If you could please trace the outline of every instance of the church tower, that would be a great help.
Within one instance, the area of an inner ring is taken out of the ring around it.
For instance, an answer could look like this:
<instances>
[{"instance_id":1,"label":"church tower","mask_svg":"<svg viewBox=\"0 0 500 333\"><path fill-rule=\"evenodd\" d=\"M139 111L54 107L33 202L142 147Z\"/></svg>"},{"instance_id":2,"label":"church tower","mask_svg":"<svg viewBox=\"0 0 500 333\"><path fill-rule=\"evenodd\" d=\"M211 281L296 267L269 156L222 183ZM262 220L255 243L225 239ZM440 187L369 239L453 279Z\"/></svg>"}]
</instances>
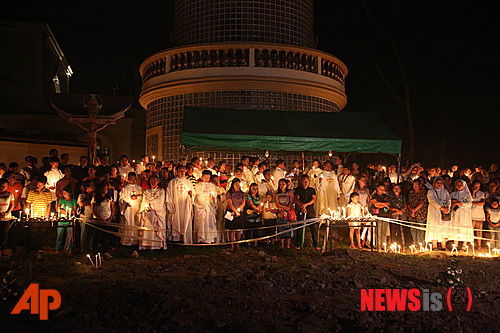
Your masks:
<instances>
[{"instance_id":1,"label":"church tower","mask_svg":"<svg viewBox=\"0 0 500 333\"><path fill-rule=\"evenodd\" d=\"M316 50L313 25L313 0L176 0L172 38L174 47L152 55L143 62L140 68L143 83L140 103L147 110L146 133L147 154L156 155L159 159L178 160L181 156L180 138L184 106L219 108L326 112L338 112L346 105L345 80L347 69L344 63L333 55ZM231 160L227 153L207 152L197 155Z\"/></svg>"}]
</instances>

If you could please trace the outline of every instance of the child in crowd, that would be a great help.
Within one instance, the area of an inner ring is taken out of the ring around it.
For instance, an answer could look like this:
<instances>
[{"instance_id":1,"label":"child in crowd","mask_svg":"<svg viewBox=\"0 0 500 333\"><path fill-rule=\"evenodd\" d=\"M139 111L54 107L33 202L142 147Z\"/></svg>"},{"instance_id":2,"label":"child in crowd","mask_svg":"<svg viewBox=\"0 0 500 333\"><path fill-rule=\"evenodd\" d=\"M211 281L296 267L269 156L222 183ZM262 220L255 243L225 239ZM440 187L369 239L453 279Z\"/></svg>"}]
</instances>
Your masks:
<instances>
[{"instance_id":1,"label":"child in crowd","mask_svg":"<svg viewBox=\"0 0 500 333\"><path fill-rule=\"evenodd\" d=\"M140 216L137 214L141 206L143 188L136 184L137 178L135 172L130 172L128 175L128 184L123 187L120 192L120 208L122 215L122 224L134 227L140 226ZM122 245L130 246L138 243L137 239L138 231L136 228L124 228L123 233L128 236L122 237Z\"/></svg>"},{"instance_id":2,"label":"child in crowd","mask_svg":"<svg viewBox=\"0 0 500 333\"><path fill-rule=\"evenodd\" d=\"M347 216L350 218L362 217L362 212L363 208L359 201L360 196L357 192L353 192L350 196L349 204L347 206ZM354 221L349 223L350 231L349 235L351 243L351 248L356 248L354 241L354 233L356 233L357 247L361 249L362 248L360 238L360 228L358 227L359 223Z\"/></svg>"},{"instance_id":3,"label":"child in crowd","mask_svg":"<svg viewBox=\"0 0 500 333\"><path fill-rule=\"evenodd\" d=\"M490 232L491 242L491 246L497 249L500 244L499 238L500 226L500 211L499 202L497 198L491 200L491 207L486 208L486 217L488 224Z\"/></svg>"},{"instance_id":4,"label":"child in crowd","mask_svg":"<svg viewBox=\"0 0 500 333\"><path fill-rule=\"evenodd\" d=\"M263 236L269 236L273 235L276 229L271 227L277 225L277 215L279 211L277 206L273 201L273 193L270 191L265 194L265 200L264 204L262 208L262 217L265 227L270 227L265 229L264 228ZM270 240L269 238L266 240L268 245L271 241L273 246L275 243L275 236Z\"/></svg>"},{"instance_id":5,"label":"child in crowd","mask_svg":"<svg viewBox=\"0 0 500 333\"><path fill-rule=\"evenodd\" d=\"M77 202L72 196L72 190L71 186L66 186L62 192L63 197L59 199L57 203L56 210L59 216L68 220L64 221L59 221L57 231L56 245L55 247L56 253L59 253L65 235L66 233L66 239L64 248L68 250L68 255L72 255L73 245L73 232L72 221L69 220L70 216L74 216L75 211L77 207Z\"/></svg>"}]
</instances>

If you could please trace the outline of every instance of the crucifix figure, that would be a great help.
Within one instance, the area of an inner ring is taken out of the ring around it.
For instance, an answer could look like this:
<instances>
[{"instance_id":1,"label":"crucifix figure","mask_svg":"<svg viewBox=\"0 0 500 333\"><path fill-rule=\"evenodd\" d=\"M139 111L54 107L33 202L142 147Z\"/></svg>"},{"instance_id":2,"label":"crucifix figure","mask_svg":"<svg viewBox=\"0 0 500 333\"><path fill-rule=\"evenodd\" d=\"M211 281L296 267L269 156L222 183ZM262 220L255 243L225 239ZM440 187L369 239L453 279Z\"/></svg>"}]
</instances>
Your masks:
<instances>
[{"instance_id":1,"label":"crucifix figure","mask_svg":"<svg viewBox=\"0 0 500 333\"><path fill-rule=\"evenodd\" d=\"M97 137L97 133L112 124L116 124L116 121L124 117L125 113L131 106L131 105L124 109L115 113L108 115L98 115L103 105L102 99L100 96L93 94L86 95L83 100L83 105L89 116L81 115L74 115L62 110L51 103L52 107L57 110L59 116L65 119L69 122L75 124L88 133L88 150L89 158L92 163L96 163Z\"/></svg>"}]
</instances>

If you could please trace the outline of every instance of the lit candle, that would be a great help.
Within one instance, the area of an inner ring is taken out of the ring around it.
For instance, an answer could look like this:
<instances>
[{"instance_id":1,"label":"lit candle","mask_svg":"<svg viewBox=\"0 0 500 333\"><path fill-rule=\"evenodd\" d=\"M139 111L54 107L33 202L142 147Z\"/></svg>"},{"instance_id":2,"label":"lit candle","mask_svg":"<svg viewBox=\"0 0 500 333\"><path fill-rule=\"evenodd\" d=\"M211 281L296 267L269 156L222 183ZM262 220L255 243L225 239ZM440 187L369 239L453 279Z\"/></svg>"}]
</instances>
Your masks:
<instances>
[{"instance_id":1,"label":"lit candle","mask_svg":"<svg viewBox=\"0 0 500 333\"><path fill-rule=\"evenodd\" d=\"M466 251L466 255L468 255L468 251L469 249L468 245L465 244Z\"/></svg>"},{"instance_id":2,"label":"lit candle","mask_svg":"<svg viewBox=\"0 0 500 333\"><path fill-rule=\"evenodd\" d=\"M344 218L346 218L346 208L344 207L342 207L343 215Z\"/></svg>"},{"instance_id":3,"label":"lit candle","mask_svg":"<svg viewBox=\"0 0 500 333\"><path fill-rule=\"evenodd\" d=\"M69 208L69 212L68 217L70 217L72 212L72 210L73 209Z\"/></svg>"},{"instance_id":4,"label":"lit candle","mask_svg":"<svg viewBox=\"0 0 500 333\"><path fill-rule=\"evenodd\" d=\"M428 243L426 240L425 245L425 250L426 252L428 247Z\"/></svg>"},{"instance_id":5,"label":"lit candle","mask_svg":"<svg viewBox=\"0 0 500 333\"><path fill-rule=\"evenodd\" d=\"M450 254L451 256L454 252L455 250L458 254L458 251L455 244L454 243L451 251Z\"/></svg>"},{"instance_id":6,"label":"lit candle","mask_svg":"<svg viewBox=\"0 0 500 333\"><path fill-rule=\"evenodd\" d=\"M97 269L98 267L98 255L95 255L95 259L96 265L95 265Z\"/></svg>"},{"instance_id":7,"label":"lit candle","mask_svg":"<svg viewBox=\"0 0 500 333\"><path fill-rule=\"evenodd\" d=\"M98 253L99 263L99 267L103 266L102 265L102 259L100 253Z\"/></svg>"},{"instance_id":8,"label":"lit candle","mask_svg":"<svg viewBox=\"0 0 500 333\"><path fill-rule=\"evenodd\" d=\"M29 214L30 210L31 209L27 208L26 207L25 212L26 217L29 217Z\"/></svg>"},{"instance_id":9,"label":"lit candle","mask_svg":"<svg viewBox=\"0 0 500 333\"><path fill-rule=\"evenodd\" d=\"M419 243L420 249L418 249L422 252L425 252L425 250L422 245L422 243Z\"/></svg>"},{"instance_id":10,"label":"lit candle","mask_svg":"<svg viewBox=\"0 0 500 333\"><path fill-rule=\"evenodd\" d=\"M384 248L384 252L387 253L386 243L383 243Z\"/></svg>"},{"instance_id":11,"label":"lit candle","mask_svg":"<svg viewBox=\"0 0 500 333\"><path fill-rule=\"evenodd\" d=\"M401 253L401 246L399 245L397 245L398 249L398 253Z\"/></svg>"},{"instance_id":12,"label":"lit candle","mask_svg":"<svg viewBox=\"0 0 500 333\"><path fill-rule=\"evenodd\" d=\"M31 214L31 218L33 218L33 204L31 204L30 207Z\"/></svg>"},{"instance_id":13,"label":"lit candle","mask_svg":"<svg viewBox=\"0 0 500 333\"><path fill-rule=\"evenodd\" d=\"M489 256L491 256L491 246L489 242L487 243L489 250Z\"/></svg>"},{"instance_id":14,"label":"lit candle","mask_svg":"<svg viewBox=\"0 0 500 333\"><path fill-rule=\"evenodd\" d=\"M94 264L92 260L90 255L88 253L87 256L89 259L91 263L92 267L94 267Z\"/></svg>"},{"instance_id":15,"label":"lit candle","mask_svg":"<svg viewBox=\"0 0 500 333\"><path fill-rule=\"evenodd\" d=\"M415 246L413 245L410 246L411 254L415 253L414 252L413 247Z\"/></svg>"},{"instance_id":16,"label":"lit candle","mask_svg":"<svg viewBox=\"0 0 500 333\"><path fill-rule=\"evenodd\" d=\"M475 253L474 242L471 243L472 246L473 256L475 256Z\"/></svg>"}]
</instances>

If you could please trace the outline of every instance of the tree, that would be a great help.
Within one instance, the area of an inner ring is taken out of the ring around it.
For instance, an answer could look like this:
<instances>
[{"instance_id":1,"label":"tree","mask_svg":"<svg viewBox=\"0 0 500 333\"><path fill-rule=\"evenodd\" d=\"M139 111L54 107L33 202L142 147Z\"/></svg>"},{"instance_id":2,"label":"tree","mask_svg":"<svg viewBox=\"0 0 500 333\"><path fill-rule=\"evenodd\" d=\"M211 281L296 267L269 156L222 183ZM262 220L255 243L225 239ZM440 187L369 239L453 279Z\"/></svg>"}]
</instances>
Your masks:
<instances>
[{"instance_id":1,"label":"tree","mask_svg":"<svg viewBox=\"0 0 500 333\"><path fill-rule=\"evenodd\" d=\"M415 157L415 143L413 119L410 102L410 92L406 74L402 61L398 47L385 33L371 15L366 0L362 0L362 4L365 12L370 22L381 37L389 44L396 59L403 88L403 93L401 94L396 92L396 90L390 82L378 64L374 62L375 67L382 80L392 94L403 108L405 112L408 130L408 136L409 158L413 161Z\"/></svg>"}]
</instances>

